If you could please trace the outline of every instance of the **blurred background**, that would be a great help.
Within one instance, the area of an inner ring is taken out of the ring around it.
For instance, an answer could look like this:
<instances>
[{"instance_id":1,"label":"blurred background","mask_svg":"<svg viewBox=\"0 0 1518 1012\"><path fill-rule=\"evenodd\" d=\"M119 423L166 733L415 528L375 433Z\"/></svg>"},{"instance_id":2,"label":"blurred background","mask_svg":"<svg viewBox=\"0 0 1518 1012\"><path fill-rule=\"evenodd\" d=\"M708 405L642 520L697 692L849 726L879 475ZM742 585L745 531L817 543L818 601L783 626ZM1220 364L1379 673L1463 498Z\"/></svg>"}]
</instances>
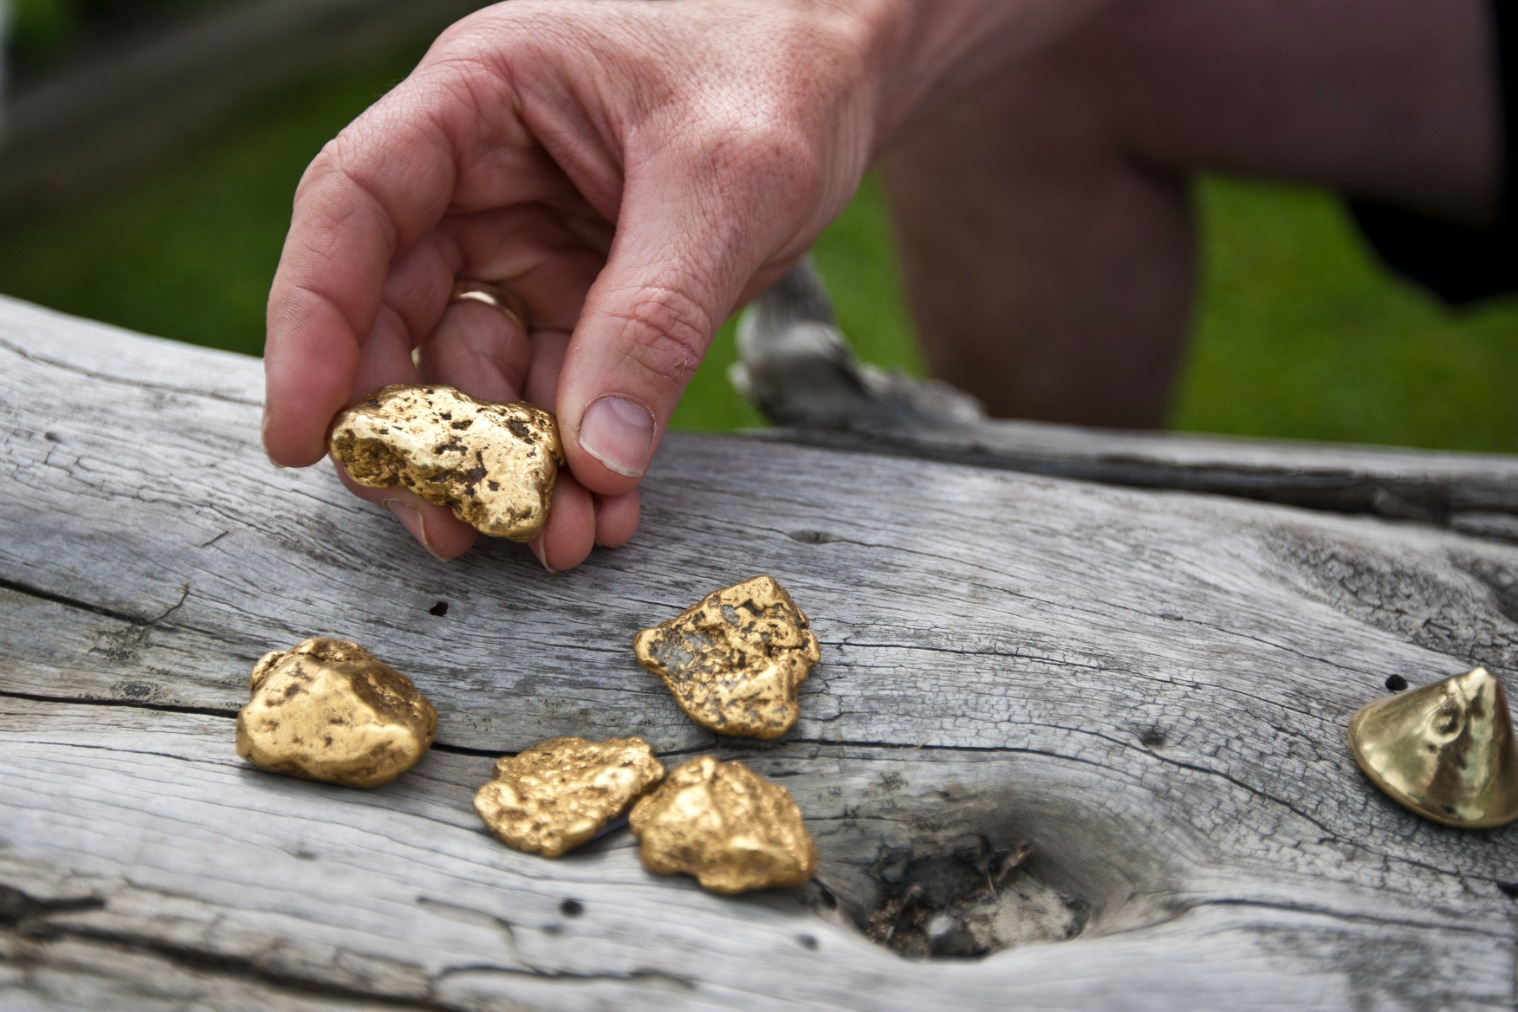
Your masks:
<instances>
[{"instance_id":1,"label":"blurred background","mask_svg":"<svg viewBox=\"0 0 1518 1012\"><path fill-rule=\"evenodd\" d=\"M264 303L300 172L327 139L410 70L436 33L479 3L456 0L9 0L8 78L0 146L0 293L159 336L256 355L262 348ZM1332 194L1209 178L1201 184L1205 270L1194 343L1171 425L1184 430L1518 453L1518 299L1503 298L1455 313L1378 267ZM815 255L836 303L841 324L862 359L919 374L921 367L905 312L881 193L871 179L844 216L822 237ZM761 424L725 382L734 347L726 327L674 419L677 427L711 429Z\"/></svg>"}]
</instances>

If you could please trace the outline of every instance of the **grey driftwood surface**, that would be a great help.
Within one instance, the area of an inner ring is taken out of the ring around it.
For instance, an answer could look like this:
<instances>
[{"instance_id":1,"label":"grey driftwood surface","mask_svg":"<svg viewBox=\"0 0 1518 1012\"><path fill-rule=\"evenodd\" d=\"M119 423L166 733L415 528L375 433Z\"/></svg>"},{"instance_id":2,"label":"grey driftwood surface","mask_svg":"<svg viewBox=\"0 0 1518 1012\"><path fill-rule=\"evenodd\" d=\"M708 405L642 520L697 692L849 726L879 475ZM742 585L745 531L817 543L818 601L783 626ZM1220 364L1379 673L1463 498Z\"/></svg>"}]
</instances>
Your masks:
<instances>
[{"instance_id":1,"label":"grey driftwood surface","mask_svg":"<svg viewBox=\"0 0 1518 1012\"><path fill-rule=\"evenodd\" d=\"M448 565L430 559L386 516L345 494L329 470L275 471L257 448L262 382L256 360L156 341L0 299L0 1007L133 1008L928 1008L1511 1007L1518 961L1518 827L1467 833L1421 821L1371 789L1345 748L1345 722L1395 674L1416 685L1484 663L1518 689L1518 547L1430 525L721 436L671 435L645 485L644 525L634 543L560 575L543 572L520 546L493 542ZM497 756L561 734L645 736L667 761L711 751L779 779L795 794L822 853L816 884L728 900L644 871L625 832L557 862L511 852L484 832L469 803ZM413 677L441 711L437 748L392 786L366 793L272 776L246 767L233 752L233 719L256 657L316 633L355 638ZM761 572L775 574L812 618L825 658L804 688L801 722L774 744L720 741L690 724L630 653L630 636L716 587ZM859 930L906 862L953 851L967 835L995 853L1030 847L1024 865L980 897L1043 938L977 959L903 960Z\"/></svg>"}]
</instances>

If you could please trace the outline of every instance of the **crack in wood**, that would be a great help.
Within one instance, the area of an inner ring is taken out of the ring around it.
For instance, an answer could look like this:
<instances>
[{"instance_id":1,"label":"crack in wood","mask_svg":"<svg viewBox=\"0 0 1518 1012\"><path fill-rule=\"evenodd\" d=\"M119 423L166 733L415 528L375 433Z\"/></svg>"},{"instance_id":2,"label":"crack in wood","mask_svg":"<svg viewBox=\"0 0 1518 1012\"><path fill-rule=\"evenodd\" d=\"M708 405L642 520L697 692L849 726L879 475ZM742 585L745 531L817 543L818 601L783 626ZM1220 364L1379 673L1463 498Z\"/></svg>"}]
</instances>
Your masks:
<instances>
[{"instance_id":1,"label":"crack in wood","mask_svg":"<svg viewBox=\"0 0 1518 1012\"><path fill-rule=\"evenodd\" d=\"M1424 921L1339 910L1308 904L1237 897L1210 897L1194 900L1172 900L1175 906L1182 908L1182 912L1209 907L1253 908L1278 911L1290 914L1309 914L1339 921L1423 930L1436 926L1440 929L1470 934L1505 942L1513 940L1513 934L1447 920Z\"/></svg>"},{"instance_id":2,"label":"crack in wood","mask_svg":"<svg viewBox=\"0 0 1518 1012\"><path fill-rule=\"evenodd\" d=\"M454 976L481 973L526 976L545 980L575 982L596 982L603 981L627 983L646 981L656 981L671 984L685 991L694 991L699 988L693 979L665 971L645 968L622 972L592 972L557 970L525 964L519 967L488 963L474 963L448 967L440 971L437 976L439 980Z\"/></svg>"},{"instance_id":3,"label":"crack in wood","mask_svg":"<svg viewBox=\"0 0 1518 1012\"><path fill-rule=\"evenodd\" d=\"M22 924L64 914L100 910L106 906L106 901L98 896L51 898L37 898L19 888L0 882L0 928L14 929Z\"/></svg>"},{"instance_id":4,"label":"crack in wood","mask_svg":"<svg viewBox=\"0 0 1518 1012\"><path fill-rule=\"evenodd\" d=\"M190 714L230 719L235 719L239 711L235 709L157 702L143 699L80 697L62 697L36 693L0 689L0 697L31 702L71 705L117 707L178 714Z\"/></svg>"},{"instance_id":5,"label":"crack in wood","mask_svg":"<svg viewBox=\"0 0 1518 1012\"><path fill-rule=\"evenodd\" d=\"M177 604L156 618L149 618L124 612L5 578L0 576L0 590L8 590L27 596L105 617L134 626L151 626L179 606ZM183 604L183 596L178 604Z\"/></svg>"},{"instance_id":6,"label":"crack in wood","mask_svg":"<svg viewBox=\"0 0 1518 1012\"><path fill-rule=\"evenodd\" d=\"M220 392L193 387L183 387L153 383L145 380L89 370L69 362L48 357L17 346L0 338L0 348L13 353L28 361L114 385L124 385L157 392L177 394L193 398L205 398L251 408L261 408L261 401L234 397Z\"/></svg>"},{"instance_id":7,"label":"crack in wood","mask_svg":"<svg viewBox=\"0 0 1518 1012\"><path fill-rule=\"evenodd\" d=\"M191 586L190 582L183 582L181 586L181 595L178 601L153 618L148 620L144 625L151 626L157 626L181 608L189 597Z\"/></svg>"},{"instance_id":8,"label":"crack in wood","mask_svg":"<svg viewBox=\"0 0 1518 1012\"><path fill-rule=\"evenodd\" d=\"M78 697L63 697L37 693L0 689L0 699L13 699L28 702L81 706L104 706L176 714L187 714L236 720L241 708L222 708L157 702L145 699ZM491 759L517 755L517 751L434 741L430 749L447 754ZM661 757L675 757L716 751L720 744L714 742L706 745L686 746L658 752ZM97 746L78 746L120 751L135 751Z\"/></svg>"},{"instance_id":9,"label":"crack in wood","mask_svg":"<svg viewBox=\"0 0 1518 1012\"><path fill-rule=\"evenodd\" d=\"M418 906L441 916L467 923L480 925L499 932L518 965L479 962L445 967L434 975L434 984L449 977L477 973L486 973L528 976L546 980L584 982L607 981L622 982L657 981L674 984L684 990L695 991L698 985L692 979L663 970L640 968L625 972L604 971L600 972L578 971L550 968L524 958L517 943L516 927L510 920L486 910L419 895L416 900ZM559 908L566 916L577 917L584 913L584 905L578 900L564 899Z\"/></svg>"},{"instance_id":10,"label":"crack in wood","mask_svg":"<svg viewBox=\"0 0 1518 1012\"><path fill-rule=\"evenodd\" d=\"M438 741L434 741L430 747L433 750L449 754L473 757L490 758L497 758L516 755L518 753L512 751L460 745Z\"/></svg>"},{"instance_id":11,"label":"crack in wood","mask_svg":"<svg viewBox=\"0 0 1518 1012\"><path fill-rule=\"evenodd\" d=\"M992 658L1003 660L1018 660L1053 665L1066 668L1078 668L1098 672L1111 670L1105 665L1072 660L1068 658L1048 656L1016 650L1003 650L987 645L965 648L959 648L937 644L915 643L872 642L850 638L837 641L822 641L824 646L934 653L956 656L968 656Z\"/></svg>"},{"instance_id":12,"label":"crack in wood","mask_svg":"<svg viewBox=\"0 0 1518 1012\"><path fill-rule=\"evenodd\" d=\"M461 1006L437 1002L430 996L409 996L366 989L300 975L261 965L255 958L228 954L119 931L46 922L35 925L28 921L16 933L36 944L69 939L158 957L186 970L246 981L308 997L324 997L359 1002L368 1007L420 1009L430 1012L460 1012Z\"/></svg>"}]
</instances>

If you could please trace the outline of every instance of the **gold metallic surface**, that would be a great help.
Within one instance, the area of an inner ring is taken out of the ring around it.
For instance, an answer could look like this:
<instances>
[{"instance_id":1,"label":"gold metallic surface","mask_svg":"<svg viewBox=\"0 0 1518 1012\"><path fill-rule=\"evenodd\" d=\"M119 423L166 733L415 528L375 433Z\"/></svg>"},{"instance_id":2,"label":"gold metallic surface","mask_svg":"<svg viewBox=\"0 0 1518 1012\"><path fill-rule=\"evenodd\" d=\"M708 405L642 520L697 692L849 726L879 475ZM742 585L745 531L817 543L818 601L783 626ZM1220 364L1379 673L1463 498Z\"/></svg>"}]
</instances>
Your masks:
<instances>
[{"instance_id":1,"label":"gold metallic surface","mask_svg":"<svg viewBox=\"0 0 1518 1012\"><path fill-rule=\"evenodd\" d=\"M662 679L683 710L697 723L719 733L773 739L788 731L799 715L798 689L820 658L819 644L806 618L783 587L770 576L760 576L712 593L674 619L637 633L633 646L639 662Z\"/></svg>"},{"instance_id":2,"label":"gold metallic surface","mask_svg":"<svg viewBox=\"0 0 1518 1012\"><path fill-rule=\"evenodd\" d=\"M253 668L250 680L250 701L241 710L236 721L236 749L244 759L277 773L364 788L382 786L410 768L430 747L436 727L436 711L410 680L352 642L328 638L305 639L290 650L267 653Z\"/></svg>"},{"instance_id":3,"label":"gold metallic surface","mask_svg":"<svg viewBox=\"0 0 1518 1012\"><path fill-rule=\"evenodd\" d=\"M528 330L528 309L524 300L507 286L486 282L459 279L455 282L451 294L450 301L457 302L475 301L489 306L500 312L525 334Z\"/></svg>"},{"instance_id":4,"label":"gold metallic surface","mask_svg":"<svg viewBox=\"0 0 1518 1012\"><path fill-rule=\"evenodd\" d=\"M585 843L664 777L665 770L644 740L634 737L593 742L577 737L555 738L497 762L493 779L480 788L473 803L477 812L496 838L516 849L555 858Z\"/></svg>"},{"instance_id":5,"label":"gold metallic surface","mask_svg":"<svg viewBox=\"0 0 1518 1012\"><path fill-rule=\"evenodd\" d=\"M670 773L661 786L632 807L630 826L640 842L640 856L645 867L657 874L685 873L695 876L703 888L716 893L733 894L764 888L797 886L809 880L817 869L818 851L789 792L736 762L721 763L713 756L693 758Z\"/></svg>"},{"instance_id":6,"label":"gold metallic surface","mask_svg":"<svg viewBox=\"0 0 1518 1012\"><path fill-rule=\"evenodd\" d=\"M541 531L547 519L557 470L564 460L554 415L524 402L496 403L478 401L449 387L391 385L337 416L328 447L358 484L378 488L401 484L429 501L450 507L460 519L486 534L525 542Z\"/></svg>"},{"instance_id":7,"label":"gold metallic surface","mask_svg":"<svg viewBox=\"0 0 1518 1012\"><path fill-rule=\"evenodd\" d=\"M1514 741L1512 721L1501 682L1482 667L1472 671L1366 705L1351 718L1348 736L1357 762L1374 783L1400 804L1434 821L1465 828L1492 828L1518 819L1518 747Z\"/></svg>"}]
</instances>

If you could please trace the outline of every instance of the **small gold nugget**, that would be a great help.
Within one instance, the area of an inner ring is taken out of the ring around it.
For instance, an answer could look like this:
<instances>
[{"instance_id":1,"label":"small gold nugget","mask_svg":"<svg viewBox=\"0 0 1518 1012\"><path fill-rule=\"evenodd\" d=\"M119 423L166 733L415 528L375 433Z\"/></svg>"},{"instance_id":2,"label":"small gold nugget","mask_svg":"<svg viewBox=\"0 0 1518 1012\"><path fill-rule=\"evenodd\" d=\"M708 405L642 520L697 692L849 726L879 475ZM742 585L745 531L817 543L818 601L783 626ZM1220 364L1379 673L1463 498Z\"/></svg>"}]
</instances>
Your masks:
<instances>
[{"instance_id":1,"label":"small gold nugget","mask_svg":"<svg viewBox=\"0 0 1518 1012\"><path fill-rule=\"evenodd\" d=\"M718 733L773 739L785 733L799 717L798 689L820 657L819 645L807 619L781 585L767 574L712 593L676 618L636 634L633 647L640 663L661 678L682 709L696 722Z\"/></svg>"},{"instance_id":2,"label":"small gold nugget","mask_svg":"<svg viewBox=\"0 0 1518 1012\"><path fill-rule=\"evenodd\" d=\"M241 709L236 722L236 749L242 758L276 773L364 788L382 786L410 768L430 747L436 727L436 711L410 680L352 642L328 638L314 638L303 641L290 650L267 653L253 668L250 680L250 702Z\"/></svg>"},{"instance_id":3,"label":"small gold nugget","mask_svg":"<svg viewBox=\"0 0 1518 1012\"><path fill-rule=\"evenodd\" d=\"M633 802L664 777L665 769L642 738L632 737L593 742L577 737L560 737L497 761L494 778L478 790L473 805L494 836L513 848L555 858L587 842Z\"/></svg>"},{"instance_id":4,"label":"small gold nugget","mask_svg":"<svg viewBox=\"0 0 1518 1012\"><path fill-rule=\"evenodd\" d=\"M390 385L337 416L329 442L330 451L358 484L378 488L401 484L431 502L450 507L460 519L487 534L525 542L540 532L546 523L557 471L564 458L554 415L524 402L500 403L480 402L450 387Z\"/></svg>"},{"instance_id":5,"label":"small gold nugget","mask_svg":"<svg viewBox=\"0 0 1518 1012\"><path fill-rule=\"evenodd\" d=\"M1369 778L1394 800L1418 814L1444 824L1466 828L1492 828L1518 819L1518 752L1511 719L1501 681L1481 667L1399 695L1377 700L1361 708L1351 719L1348 735L1355 759Z\"/></svg>"},{"instance_id":6,"label":"small gold nugget","mask_svg":"<svg viewBox=\"0 0 1518 1012\"><path fill-rule=\"evenodd\" d=\"M734 894L762 888L797 886L809 880L817 869L818 851L789 792L736 762L721 763L713 756L692 759L669 774L663 785L632 807L630 826L641 843L640 854L644 866L656 874L686 873L695 876L703 888L719 894Z\"/></svg>"}]
</instances>

